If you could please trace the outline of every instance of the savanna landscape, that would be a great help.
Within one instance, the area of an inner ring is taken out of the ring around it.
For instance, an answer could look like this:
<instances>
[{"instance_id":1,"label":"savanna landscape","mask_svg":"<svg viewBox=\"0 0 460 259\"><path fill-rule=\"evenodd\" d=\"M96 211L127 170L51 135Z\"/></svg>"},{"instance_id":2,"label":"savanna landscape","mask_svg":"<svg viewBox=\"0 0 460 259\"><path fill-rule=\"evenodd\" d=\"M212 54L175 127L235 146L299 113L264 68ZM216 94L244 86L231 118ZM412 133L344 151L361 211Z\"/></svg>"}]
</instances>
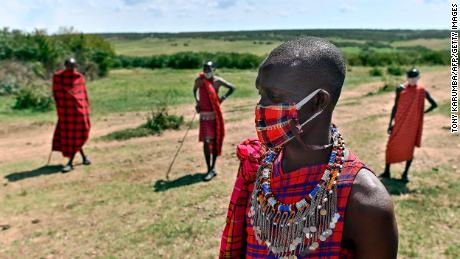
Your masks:
<instances>
[{"instance_id":1,"label":"savanna landscape","mask_svg":"<svg viewBox=\"0 0 460 259\"><path fill-rule=\"evenodd\" d=\"M327 38L339 47L347 60L347 76L334 118L350 148L378 174L383 171L387 136L386 131L397 84L404 82L406 70L415 65L421 70L421 81L438 103L438 109L426 115L421 148L417 149L411 171L411 183L405 184L398 180L405 164L392 166L393 179L383 181L394 201L399 230L399 258L459 258L460 244L457 238L460 231L460 179L459 156L455 153L460 147L459 135L450 134L449 55L448 31L436 30L313 30L156 34L106 34L82 35L73 32L61 35L48 35L38 32L30 35L4 30L0 39L0 258L216 258L229 200L239 163L235 153L236 145L246 138L255 136L253 112L259 97L254 85L259 62L274 48L286 40L301 36L318 36ZM91 135L85 150L93 162L92 166L77 165L70 174L59 173L66 160L54 152L47 166L56 119L51 96L50 73L62 65L60 58L71 54L83 61L80 68L88 77L87 87L91 104ZM236 85L236 91L223 105L226 133L222 156L217 163L218 176L210 182L201 182L206 168L198 138L198 124L194 114L193 83L203 61L216 58L217 74ZM171 129L145 130L144 123L154 121L160 114L175 118L176 125ZM165 173L189 126L191 128L167 181ZM67 50L52 52L63 42L73 42Z\"/></svg>"}]
</instances>

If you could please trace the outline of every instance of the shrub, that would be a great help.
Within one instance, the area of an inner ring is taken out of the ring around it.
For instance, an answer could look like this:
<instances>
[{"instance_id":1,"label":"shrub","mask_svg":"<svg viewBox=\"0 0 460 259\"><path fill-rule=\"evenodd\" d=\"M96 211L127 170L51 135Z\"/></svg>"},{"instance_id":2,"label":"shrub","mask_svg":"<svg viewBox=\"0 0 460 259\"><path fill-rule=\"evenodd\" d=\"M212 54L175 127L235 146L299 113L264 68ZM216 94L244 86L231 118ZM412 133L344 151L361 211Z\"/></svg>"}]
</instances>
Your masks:
<instances>
[{"instance_id":1,"label":"shrub","mask_svg":"<svg viewBox=\"0 0 460 259\"><path fill-rule=\"evenodd\" d=\"M403 74L404 73L402 68L398 66L393 65L389 65L391 66L387 67L387 72L391 75L399 76Z\"/></svg>"},{"instance_id":2,"label":"shrub","mask_svg":"<svg viewBox=\"0 0 460 259\"><path fill-rule=\"evenodd\" d=\"M171 115L169 115L166 109L167 108L162 107L156 112L152 112L150 115L147 119L147 121L143 126L148 129L152 130L152 131L160 133L164 130L169 129L179 129L180 125L182 125L184 121L184 120L183 116Z\"/></svg>"},{"instance_id":3,"label":"shrub","mask_svg":"<svg viewBox=\"0 0 460 259\"><path fill-rule=\"evenodd\" d=\"M382 76L383 74L382 70L377 67L373 67L369 72L369 75L375 77Z\"/></svg>"},{"instance_id":4,"label":"shrub","mask_svg":"<svg viewBox=\"0 0 460 259\"><path fill-rule=\"evenodd\" d=\"M14 61L0 61L0 95L9 95L16 94L22 88L29 85L33 82L38 83L44 83L42 79L39 75L43 72L43 68L40 63L36 63L24 64L20 62Z\"/></svg>"},{"instance_id":5,"label":"shrub","mask_svg":"<svg viewBox=\"0 0 460 259\"><path fill-rule=\"evenodd\" d=\"M26 87L21 89L16 95L16 101L13 107L15 109L30 109L38 111L47 111L51 109L52 105L52 97L46 91L42 90L40 86L33 85L32 87Z\"/></svg>"}]
</instances>

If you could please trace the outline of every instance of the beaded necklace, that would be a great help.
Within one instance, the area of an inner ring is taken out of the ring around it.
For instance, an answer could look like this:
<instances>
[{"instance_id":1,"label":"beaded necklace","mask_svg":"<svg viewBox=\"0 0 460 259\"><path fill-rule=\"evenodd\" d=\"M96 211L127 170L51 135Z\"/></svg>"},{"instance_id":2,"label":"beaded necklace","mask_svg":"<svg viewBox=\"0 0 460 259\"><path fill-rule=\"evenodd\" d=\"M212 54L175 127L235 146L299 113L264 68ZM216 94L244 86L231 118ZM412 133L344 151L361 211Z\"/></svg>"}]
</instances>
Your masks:
<instances>
[{"instance_id":1,"label":"beaded necklace","mask_svg":"<svg viewBox=\"0 0 460 259\"><path fill-rule=\"evenodd\" d=\"M333 145L328 164L319 182L306 197L293 204L286 204L276 199L270 187L270 181L272 177L274 162L281 152L281 148L268 150L263 156L258 169L254 190L251 197L251 207L248 215L253 228L255 237L260 244L264 242L270 252L277 256L287 256L299 253L304 254L317 249L320 242L324 241L331 235L340 216L337 211L337 191L336 181L341 171L344 158L345 144L339 132L335 126L330 127Z\"/></svg>"}]
</instances>

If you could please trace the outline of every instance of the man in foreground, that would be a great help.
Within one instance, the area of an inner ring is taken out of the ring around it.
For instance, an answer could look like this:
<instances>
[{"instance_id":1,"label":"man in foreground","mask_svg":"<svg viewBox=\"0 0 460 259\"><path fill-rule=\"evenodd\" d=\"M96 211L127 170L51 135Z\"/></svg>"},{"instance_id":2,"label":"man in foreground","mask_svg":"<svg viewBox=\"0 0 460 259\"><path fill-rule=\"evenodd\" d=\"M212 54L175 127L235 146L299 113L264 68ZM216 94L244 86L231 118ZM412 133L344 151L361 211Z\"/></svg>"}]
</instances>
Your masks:
<instances>
[{"instance_id":1,"label":"man in foreground","mask_svg":"<svg viewBox=\"0 0 460 259\"><path fill-rule=\"evenodd\" d=\"M397 228L391 198L376 176L348 149L338 129L331 122L333 112L340 95L345 76L345 63L338 49L328 41L318 38L310 37L286 42L272 51L259 68L256 85L261 97L255 112L258 140L250 139L243 142L236 149L241 162L229 207L226 225L221 239L220 258L276 258L290 256L301 258L396 258L398 242Z\"/></svg>"},{"instance_id":2,"label":"man in foreground","mask_svg":"<svg viewBox=\"0 0 460 259\"><path fill-rule=\"evenodd\" d=\"M387 144L386 155L386 164L384 173L380 175L383 178L390 178L390 164L406 161L406 165L401 180L404 182L409 182L408 172L413 159L415 147L420 147L422 134L424 113L428 113L437 107L437 103L419 82L420 74L416 68L413 68L407 72L407 83L397 87L396 94L395 103L393 107L387 132L390 136ZM432 105L424 112L424 102L426 98Z\"/></svg>"},{"instance_id":3,"label":"man in foreground","mask_svg":"<svg viewBox=\"0 0 460 259\"><path fill-rule=\"evenodd\" d=\"M216 176L215 166L217 157L221 155L224 135L224 122L220 104L234 92L235 88L234 86L223 79L214 75L215 70L211 61L208 61L203 66L203 72L199 74L195 81L193 92L196 102L196 110L200 115L199 141L203 143L204 154L207 166L207 173L202 180L208 181ZM219 90L221 86L228 88L228 91L221 97L219 97ZM198 100L197 91L199 91L199 98Z\"/></svg>"},{"instance_id":4,"label":"man in foreground","mask_svg":"<svg viewBox=\"0 0 460 259\"><path fill-rule=\"evenodd\" d=\"M58 122L55 130L53 139L52 150L62 152L63 156L69 158L68 163L62 169L63 174L69 172L73 169L73 161L76 153L80 152L84 165L92 164L83 151L82 147L86 142L89 136L90 125L89 116L89 105L84 76L77 71L77 65L75 59L71 58L65 61L65 69L56 72L53 76L53 95L55 100L58 117Z\"/></svg>"}]
</instances>

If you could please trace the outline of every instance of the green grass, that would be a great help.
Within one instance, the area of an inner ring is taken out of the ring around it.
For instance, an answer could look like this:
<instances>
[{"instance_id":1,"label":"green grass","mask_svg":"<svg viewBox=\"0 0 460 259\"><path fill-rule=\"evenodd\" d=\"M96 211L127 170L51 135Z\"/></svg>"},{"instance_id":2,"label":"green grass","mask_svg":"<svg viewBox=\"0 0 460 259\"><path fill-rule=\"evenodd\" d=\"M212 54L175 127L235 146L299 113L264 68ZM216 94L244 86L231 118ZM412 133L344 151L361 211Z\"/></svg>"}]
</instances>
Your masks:
<instances>
[{"instance_id":1,"label":"green grass","mask_svg":"<svg viewBox=\"0 0 460 259\"><path fill-rule=\"evenodd\" d=\"M135 69L133 70L114 70L109 77L89 84L89 92L93 113L98 114L102 114L148 110L159 103L166 98L169 100L168 105L174 105L194 102L192 91L195 79L199 71L195 70L184 70L162 69L153 70L145 69ZM255 71L243 70L219 70L218 73L234 84L237 88L232 98L245 97L250 97L255 95L255 89L251 85L251 81L254 82L256 74Z\"/></svg>"},{"instance_id":2,"label":"green grass","mask_svg":"<svg viewBox=\"0 0 460 259\"><path fill-rule=\"evenodd\" d=\"M209 52L226 52L249 53L263 56L266 55L283 41L272 41L234 40L209 39L193 38L146 38L133 40L114 38L109 38L117 54L121 55L136 56L145 56L167 54L171 54L179 52L188 51L198 52L202 51ZM449 38L443 39L419 39L406 41L382 42L387 43L393 47L410 47L421 46L435 50L449 49ZM334 37L328 38L334 42L343 43L357 43L362 44L366 41ZM348 47L342 47L341 50L348 53L359 53L362 48L358 46L350 46ZM382 48L376 48L372 47L372 49L378 52L392 52L397 50L388 47Z\"/></svg>"},{"instance_id":3,"label":"green grass","mask_svg":"<svg viewBox=\"0 0 460 259\"><path fill-rule=\"evenodd\" d=\"M450 39L447 37L443 39L419 39L404 41L395 41L391 43L392 46L397 47L417 46L421 46L432 49L437 50L442 50L449 49L450 47Z\"/></svg>"},{"instance_id":4,"label":"green grass","mask_svg":"<svg viewBox=\"0 0 460 259\"><path fill-rule=\"evenodd\" d=\"M343 88L346 89L352 89L357 86L364 83L376 82L381 80L381 78L377 77L373 77L369 75L369 69L371 68L365 67L349 67L347 73L346 71L346 76Z\"/></svg>"},{"instance_id":5,"label":"green grass","mask_svg":"<svg viewBox=\"0 0 460 259\"><path fill-rule=\"evenodd\" d=\"M211 52L226 52L249 53L260 55L265 55L281 43L276 41L251 41L247 40L229 41L210 39L184 38L170 39L150 38L146 38L138 40L130 40L113 38L109 40L115 49L117 54L133 56L145 56L165 54L171 54L184 51L189 51L198 52L202 51Z\"/></svg>"},{"instance_id":6,"label":"green grass","mask_svg":"<svg viewBox=\"0 0 460 259\"><path fill-rule=\"evenodd\" d=\"M457 258L460 253L459 247L452 244L452 240L456 240L456 236L454 233L460 231L458 226L456 217L460 212L460 198L456 194L460 188L460 179L457 177L450 178L444 177L440 178L442 174L449 174L446 172L452 170L447 168L438 172L429 171L420 172L421 175L431 175L437 179L433 182L429 183L420 183L412 194L397 198L395 205L395 210L399 218L404 219L398 221L400 233L408 233L405 235L400 235L400 249L399 254L411 258L433 258L437 255L443 255L449 258ZM428 242L433 243L443 243L447 245L442 247L434 246L422 251L417 249ZM421 213L423 210L423 217Z\"/></svg>"},{"instance_id":7,"label":"green grass","mask_svg":"<svg viewBox=\"0 0 460 259\"><path fill-rule=\"evenodd\" d=\"M452 113L451 112L451 103L449 102L444 102L442 103L438 103L438 106L435 111L438 113L439 113L450 118Z\"/></svg>"},{"instance_id":8,"label":"green grass","mask_svg":"<svg viewBox=\"0 0 460 259\"><path fill-rule=\"evenodd\" d=\"M98 117L113 113L141 111L147 111L167 98L169 101L168 105L174 105L194 102L192 91L194 83L198 70L184 70L162 69L153 70L147 69L134 69L130 70L113 70L107 78L102 79L90 82L87 84L91 108L91 115ZM0 96L0 121L13 122L20 120L27 121L52 121L55 115L55 111L43 112L39 112L28 110L16 110L12 109L14 102L14 96ZM217 75L222 75L227 80L233 83L237 88L234 94L231 98L252 97L257 95L254 86L256 72L252 70L226 70L222 69L217 71Z\"/></svg>"},{"instance_id":9,"label":"green grass","mask_svg":"<svg viewBox=\"0 0 460 259\"><path fill-rule=\"evenodd\" d=\"M199 71L191 69L180 70L168 69L122 69L111 71L110 75L106 78L90 82L87 84L91 106L91 117L96 118L113 113L148 111L167 98L169 105L176 105L194 102L192 91L194 81ZM34 123L55 121L55 111L41 112L29 110L16 110L12 108L14 101L14 96L0 96L0 121L11 123L19 121L26 121ZM237 89L230 98L254 98L258 96L255 86L257 71L253 70L223 69L218 69L217 74L234 84ZM349 67L343 89L352 89L359 84L381 81L383 86L384 77L370 77L368 67ZM419 68L422 73L432 71L439 71L448 68L440 66L423 66ZM395 78L402 82L405 76ZM223 87L222 91L227 90Z\"/></svg>"}]
</instances>

